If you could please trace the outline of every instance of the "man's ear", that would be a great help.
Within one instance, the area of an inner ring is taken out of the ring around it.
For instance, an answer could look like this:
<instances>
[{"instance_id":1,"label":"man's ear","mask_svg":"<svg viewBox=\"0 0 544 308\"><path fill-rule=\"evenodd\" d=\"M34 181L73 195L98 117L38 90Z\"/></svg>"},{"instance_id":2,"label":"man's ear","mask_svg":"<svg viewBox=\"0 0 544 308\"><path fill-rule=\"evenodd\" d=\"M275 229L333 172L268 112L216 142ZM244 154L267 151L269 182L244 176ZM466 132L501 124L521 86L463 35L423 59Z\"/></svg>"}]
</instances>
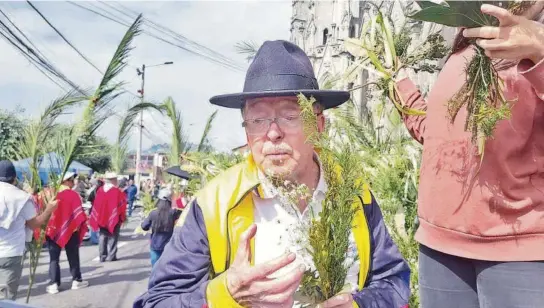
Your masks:
<instances>
[{"instance_id":1,"label":"man's ear","mask_svg":"<svg viewBox=\"0 0 544 308\"><path fill-rule=\"evenodd\" d=\"M322 114L321 114L317 116L317 123L318 131L319 133L323 133L325 130L326 120L324 115Z\"/></svg>"}]
</instances>

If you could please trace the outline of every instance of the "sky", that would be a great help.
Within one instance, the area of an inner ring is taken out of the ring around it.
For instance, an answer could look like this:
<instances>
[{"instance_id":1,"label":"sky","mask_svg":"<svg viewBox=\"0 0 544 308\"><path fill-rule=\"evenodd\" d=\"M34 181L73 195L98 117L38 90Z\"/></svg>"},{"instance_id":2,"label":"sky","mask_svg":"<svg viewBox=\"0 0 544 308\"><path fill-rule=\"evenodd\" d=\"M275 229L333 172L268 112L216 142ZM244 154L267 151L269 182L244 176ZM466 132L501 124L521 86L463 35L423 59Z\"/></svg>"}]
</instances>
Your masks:
<instances>
[{"instance_id":1,"label":"sky","mask_svg":"<svg viewBox=\"0 0 544 308\"><path fill-rule=\"evenodd\" d=\"M229 69L143 34L136 37L127 67L117 80L126 82L124 89L129 92L113 102L112 116L98 132L112 143L116 140L120 117L128 106L137 102L136 95L142 81L135 70L143 64L147 66L172 61L172 65L159 66L146 68L145 91L146 100L158 103L171 96L182 115L184 128L191 142L198 143L207 119L215 110L219 110L211 131L210 140L215 147L224 151L245 144L245 135L241 126L241 116L239 110L225 109L209 104L209 98L219 94L241 92L248 63L244 56L236 52L235 44L242 41L250 41L260 44L266 40L289 39L292 8L290 0L254 1L146 1L109 3L115 7L130 15L133 11L142 13L145 18L168 28L235 61L242 70ZM33 3L54 26L97 67L104 71L127 28L121 25L67 2L33 1ZM62 89L37 70L16 49L0 38L0 108L10 110L24 108L24 117L37 117L47 104L63 93ZM0 2L0 8L29 38L42 53L66 76L84 88L95 88L102 75L67 45L26 2L22 1ZM167 118L156 112L145 112L144 119L143 149L158 143L169 143L171 139L170 123ZM113 12L118 19L130 24L135 19L121 14L103 3L76 1L80 5L96 10ZM78 121L79 110L74 110L72 114L63 116L60 120L64 122ZM129 144L132 149L136 149L138 133L134 131ZM153 30L145 25L144 32ZM159 32L152 32L162 37L167 37Z\"/></svg>"}]
</instances>

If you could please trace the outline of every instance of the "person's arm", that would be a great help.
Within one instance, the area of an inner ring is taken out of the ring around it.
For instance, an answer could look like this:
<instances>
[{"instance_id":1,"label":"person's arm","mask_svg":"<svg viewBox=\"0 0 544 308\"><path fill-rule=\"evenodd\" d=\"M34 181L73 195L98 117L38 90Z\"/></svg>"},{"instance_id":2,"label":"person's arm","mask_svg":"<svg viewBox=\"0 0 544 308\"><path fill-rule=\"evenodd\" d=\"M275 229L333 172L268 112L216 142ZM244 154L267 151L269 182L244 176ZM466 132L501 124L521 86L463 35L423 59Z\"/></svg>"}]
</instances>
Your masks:
<instances>
[{"instance_id":1,"label":"person's arm","mask_svg":"<svg viewBox=\"0 0 544 308\"><path fill-rule=\"evenodd\" d=\"M415 84L407 77L405 73L401 71L397 79L396 85L400 95L401 102L404 106L409 108L423 111L427 111L427 104L421 93ZM400 114L411 136L417 141L422 144L424 143L424 134L426 126L426 115L418 116L414 115Z\"/></svg>"},{"instance_id":2,"label":"person's arm","mask_svg":"<svg viewBox=\"0 0 544 308\"><path fill-rule=\"evenodd\" d=\"M150 228L152 224L152 216L156 215L153 213L156 213L154 209L143 221L141 224L141 228L145 231L148 231Z\"/></svg>"},{"instance_id":3,"label":"person's arm","mask_svg":"<svg viewBox=\"0 0 544 308\"><path fill-rule=\"evenodd\" d=\"M209 246L202 213L199 206L195 203L191 207L183 226L175 228L172 238L166 246L161 257L155 265L151 274L147 292L137 299L133 308L184 308L195 307L200 308L206 304L206 289L208 285L209 271L211 264Z\"/></svg>"},{"instance_id":4,"label":"person's arm","mask_svg":"<svg viewBox=\"0 0 544 308\"><path fill-rule=\"evenodd\" d=\"M408 265L400 253L396 245L392 240L387 229L380 208L373 197L372 204L364 207L365 214L371 233L371 247L372 251L371 270L363 290L353 294L353 298L357 305L362 308L400 308L407 307L410 294L409 280L410 282L410 270Z\"/></svg>"},{"instance_id":5,"label":"person's arm","mask_svg":"<svg viewBox=\"0 0 544 308\"><path fill-rule=\"evenodd\" d=\"M528 80L531 84L537 95L540 99L544 101L544 58L541 61L535 64L530 60L522 60L518 65L518 72Z\"/></svg>"},{"instance_id":6,"label":"person's arm","mask_svg":"<svg viewBox=\"0 0 544 308\"><path fill-rule=\"evenodd\" d=\"M53 200L48 203L45 208L43 213L36 216L36 208L32 200L29 200L24 206L27 211L25 211L25 216L26 226L30 229L34 230L39 228L47 223L52 214L57 207L57 200ZM33 209L33 213L31 216L30 214Z\"/></svg>"}]
</instances>

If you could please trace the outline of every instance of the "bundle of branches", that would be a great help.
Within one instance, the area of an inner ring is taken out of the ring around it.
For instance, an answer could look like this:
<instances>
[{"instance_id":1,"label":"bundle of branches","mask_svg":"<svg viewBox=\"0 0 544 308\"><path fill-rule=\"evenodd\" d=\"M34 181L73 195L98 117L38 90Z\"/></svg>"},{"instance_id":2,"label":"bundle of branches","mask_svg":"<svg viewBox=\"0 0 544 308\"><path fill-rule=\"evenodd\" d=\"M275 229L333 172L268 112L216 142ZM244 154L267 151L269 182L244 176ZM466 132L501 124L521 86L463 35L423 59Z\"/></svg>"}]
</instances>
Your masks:
<instances>
[{"instance_id":1,"label":"bundle of branches","mask_svg":"<svg viewBox=\"0 0 544 308\"><path fill-rule=\"evenodd\" d=\"M484 51L473 42L475 49L475 55L468 63L466 69L466 82L459 92L449 101L448 105L450 121L454 121L459 111L463 107L467 109L467 116L464 129L472 133L472 142L478 145L479 154L483 154L486 139L492 136L495 127L499 121L510 117L510 104L503 95L504 86L494 65L494 61L485 55ZM535 1L444 1L437 3L429 1L415 1L421 9L410 15L413 19L445 25L453 27L468 28L487 26L498 26L499 22L496 18L482 13L480 8L484 3L504 7L515 14L520 14L532 5Z\"/></svg>"},{"instance_id":2,"label":"bundle of branches","mask_svg":"<svg viewBox=\"0 0 544 308\"><path fill-rule=\"evenodd\" d=\"M424 115L426 111L407 108L401 100L394 78L402 68L411 69L417 72L422 71L432 73L439 69L435 62L443 58L448 52L444 39L438 31L430 33L420 44L413 43L412 35L414 26L414 22L406 22L400 27L396 29L390 17L382 12L381 8L370 2L366 5L374 6L375 14L368 21L363 24L360 38L350 38L345 40L346 50L356 58L354 62L346 72L344 78L348 83L355 81L364 68L375 76L375 80L354 89L371 86L380 92L380 100L384 103L389 100L401 113L409 115Z\"/></svg>"},{"instance_id":3,"label":"bundle of branches","mask_svg":"<svg viewBox=\"0 0 544 308\"><path fill-rule=\"evenodd\" d=\"M302 93L299 97L299 103L301 107L301 116L308 141L318 148L323 169L323 174L328 186L321 212L313 217L307 229L308 233L301 235L308 239L302 239L301 243L308 243L305 248L312 260L313 268L307 271L302 280L298 299L303 300L305 304L314 305L324 301L345 290L347 286L345 280L348 269L352 264L347 255L354 216L356 211L362 208L353 206L361 192L361 170L357 154L353 150L352 145L346 142L338 146L334 146L326 133L317 133L317 120L313 107L315 100L306 98Z\"/></svg>"}]
</instances>

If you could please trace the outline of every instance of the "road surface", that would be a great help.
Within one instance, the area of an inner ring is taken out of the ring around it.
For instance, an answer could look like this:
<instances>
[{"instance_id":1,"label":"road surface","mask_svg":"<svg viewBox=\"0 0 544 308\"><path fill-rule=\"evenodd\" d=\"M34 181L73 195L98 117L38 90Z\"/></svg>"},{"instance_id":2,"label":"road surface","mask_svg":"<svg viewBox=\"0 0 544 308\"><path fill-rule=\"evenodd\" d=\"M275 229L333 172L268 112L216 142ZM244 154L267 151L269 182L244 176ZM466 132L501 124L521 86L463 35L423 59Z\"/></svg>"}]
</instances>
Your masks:
<instances>
[{"instance_id":1,"label":"road surface","mask_svg":"<svg viewBox=\"0 0 544 308\"><path fill-rule=\"evenodd\" d=\"M131 308L134 300L145 291L151 269L149 258L149 247L148 236L134 234L133 230L141 223L136 211L127 224L121 231L118 247L118 261L100 263L98 257L98 245L92 245L87 241L80 249L80 260L83 279L89 281L90 287L78 290L71 290L71 277L69 271L69 266L64 251L61 255L61 265L62 282L59 293L53 295L46 293L46 287L48 280L48 267L49 257L48 252L45 248L41 253L40 262L36 274L36 282L33 287L29 304L41 308ZM17 302L24 303L28 287L28 262L26 262L20 287Z\"/></svg>"}]
</instances>

